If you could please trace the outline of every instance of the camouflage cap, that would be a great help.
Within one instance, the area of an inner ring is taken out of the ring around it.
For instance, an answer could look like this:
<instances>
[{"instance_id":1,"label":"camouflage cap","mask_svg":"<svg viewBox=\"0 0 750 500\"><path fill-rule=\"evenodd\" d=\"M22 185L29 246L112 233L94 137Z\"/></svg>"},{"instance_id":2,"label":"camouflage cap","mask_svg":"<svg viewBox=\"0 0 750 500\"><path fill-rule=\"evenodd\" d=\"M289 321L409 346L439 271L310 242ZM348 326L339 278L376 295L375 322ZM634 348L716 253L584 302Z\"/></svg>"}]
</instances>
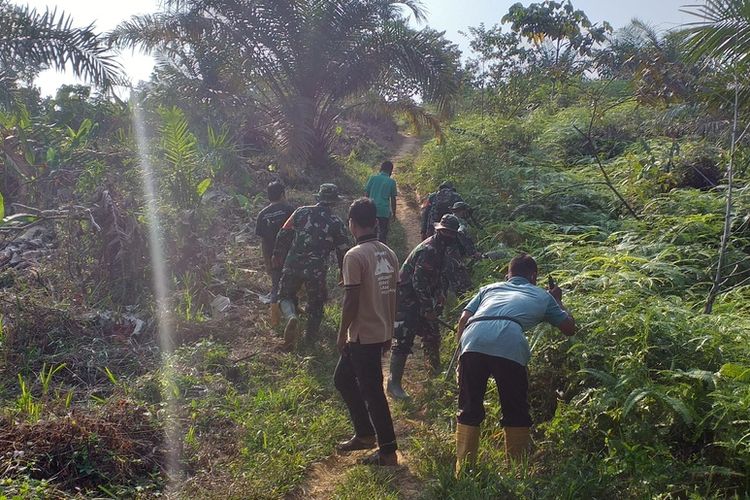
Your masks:
<instances>
[{"instance_id":1,"label":"camouflage cap","mask_svg":"<svg viewBox=\"0 0 750 500\"><path fill-rule=\"evenodd\" d=\"M439 185L439 189L455 189L453 183L450 181L444 181Z\"/></svg>"},{"instance_id":2,"label":"camouflage cap","mask_svg":"<svg viewBox=\"0 0 750 500\"><path fill-rule=\"evenodd\" d=\"M338 201L341 199L338 192L338 188L335 184L331 183L325 183L320 186L319 191L316 195L317 200L322 203L333 203Z\"/></svg>"},{"instance_id":3,"label":"camouflage cap","mask_svg":"<svg viewBox=\"0 0 750 500\"><path fill-rule=\"evenodd\" d=\"M435 230L445 230L453 232L458 232L460 226L460 222L457 217L451 214L444 214L439 223L435 223L434 226Z\"/></svg>"},{"instance_id":4,"label":"camouflage cap","mask_svg":"<svg viewBox=\"0 0 750 500\"><path fill-rule=\"evenodd\" d=\"M459 210L470 210L470 206L466 202L460 201L454 204L450 209L454 211Z\"/></svg>"}]
</instances>

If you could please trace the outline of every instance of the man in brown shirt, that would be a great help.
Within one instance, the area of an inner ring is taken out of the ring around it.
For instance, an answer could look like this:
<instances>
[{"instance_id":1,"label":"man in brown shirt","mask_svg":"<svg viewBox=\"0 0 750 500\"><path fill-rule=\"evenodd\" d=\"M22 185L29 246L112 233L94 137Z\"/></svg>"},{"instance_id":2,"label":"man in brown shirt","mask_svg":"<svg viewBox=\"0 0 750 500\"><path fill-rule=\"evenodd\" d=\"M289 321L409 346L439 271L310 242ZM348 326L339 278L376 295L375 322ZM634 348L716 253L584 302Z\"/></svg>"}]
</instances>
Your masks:
<instances>
[{"instance_id":1,"label":"man in brown shirt","mask_svg":"<svg viewBox=\"0 0 750 500\"><path fill-rule=\"evenodd\" d=\"M361 462L371 465L397 465L397 445L388 403L383 388L382 357L390 348L396 312L396 293L399 265L394 252L377 239L376 205L369 198L359 198L349 207L349 229L357 240L357 245L345 254L342 268L345 292L342 310L342 317L337 343L341 356L334 373L334 382L349 410L355 431L354 437L336 447L340 452L374 448L377 442L379 450Z\"/></svg>"}]
</instances>

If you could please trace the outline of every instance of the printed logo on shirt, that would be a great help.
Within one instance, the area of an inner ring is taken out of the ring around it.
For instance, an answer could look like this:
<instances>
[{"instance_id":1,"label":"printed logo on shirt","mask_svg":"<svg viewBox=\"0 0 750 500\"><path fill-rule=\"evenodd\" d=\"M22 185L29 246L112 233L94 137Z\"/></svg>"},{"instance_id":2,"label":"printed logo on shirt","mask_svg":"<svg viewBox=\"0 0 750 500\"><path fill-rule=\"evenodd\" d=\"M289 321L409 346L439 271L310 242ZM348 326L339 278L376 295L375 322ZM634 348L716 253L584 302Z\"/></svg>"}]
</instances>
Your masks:
<instances>
[{"instance_id":1,"label":"printed logo on shirt","mask_svg":"<svg viewBox=\"0 0 750 500\"><path fill-rule=\"evenodd\" d=\"M395 270L387 258L388 253L384 252L375 252L378 260L375 270L375 273L382 296L395 292L395 290L392 285L392 277L395 271Z\"/></svg>"}]
</instances>

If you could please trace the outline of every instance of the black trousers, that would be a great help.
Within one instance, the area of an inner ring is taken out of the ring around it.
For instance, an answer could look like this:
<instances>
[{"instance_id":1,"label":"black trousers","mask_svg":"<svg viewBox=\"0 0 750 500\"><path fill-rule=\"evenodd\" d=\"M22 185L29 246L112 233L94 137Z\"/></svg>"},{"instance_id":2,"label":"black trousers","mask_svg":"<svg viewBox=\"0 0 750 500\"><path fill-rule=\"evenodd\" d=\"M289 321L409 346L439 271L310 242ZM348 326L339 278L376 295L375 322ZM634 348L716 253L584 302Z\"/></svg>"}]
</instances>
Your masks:
<instances>
[{"instance_id":1,"label":"black trousers","mask_svg":"<svg viewBox=\"0 0 750 500\"><path fill-rule=\"evenodd\" d=\"M383 343L371 344L348 343L345 353L341 356L334 373L334 383L347 406L353 423L356 436L363 437L376 435L380 453L389 454L395 452L397 448L396 438L391 415L386 397L383 389L382 356Z\"/></svg>"},{"instance_id":2,"label":"black trousers","mask_svg":"<svg viewBox=\"0 0 750 500\"><path fill-rule=\"evenodd\" d=\"M378 233L378 240L386 245L389 232L390 218L388 217L377 217Z\"/></svg>"},{"instance_id":3,"label":"black trousers","mask_svg":"<svg viewBox=\"0 0 750 500\"><path fill-rule=\"evenodd\" d=\"M266 270L271 279L272 284L271 295L271 302L274 303L278 302L278 295L281 277L282 275L282 269L273 269L271 262L271 252L267 253L264 249L264 254L263 254Z\"/></svg>"},{"instance_id":4,"label":"black trousers","mask_svg":"<svg viewBox=\"0 0 750 500\"><path fill-rule=\"evenodd\" d=\"M463 425L478 426L485 419L484 401L488 380L490 376L494 378L498 389L501 408L503 416L500 424L504 427L530 427L532 422L529 412L528 397L528 377L526 367L512 360L476 352L466 352L459 358L459 397L457 421Z\"/></svg>"}]
</instances>

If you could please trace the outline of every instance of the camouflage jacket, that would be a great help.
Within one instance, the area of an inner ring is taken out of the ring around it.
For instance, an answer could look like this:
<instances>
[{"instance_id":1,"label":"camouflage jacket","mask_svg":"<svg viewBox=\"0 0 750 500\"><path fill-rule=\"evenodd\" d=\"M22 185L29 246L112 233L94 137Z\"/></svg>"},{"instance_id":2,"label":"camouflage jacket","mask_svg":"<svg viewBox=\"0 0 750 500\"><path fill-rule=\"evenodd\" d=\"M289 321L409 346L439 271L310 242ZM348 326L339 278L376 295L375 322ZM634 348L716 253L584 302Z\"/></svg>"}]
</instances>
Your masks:
<instances>
[{"instance_id":1,"label":"camouflage jacket","mask_svg":"<svg viewBox=\"0 0 750 500\"><path fill-rule=\"evenodd\" d=\"M469 223L464 219L457 217L460 224L458 232L458 237L459 245L462 257L470 257L477 253L477 250Z\"/></svg>"},{"instance_id":2,"label":"camouflage jacket","mask_svg":"<svg viewBox=\"0 0 750 500\"><path fill-rule=\"evenodd\" d=\"M273 255L280 258L286 257L284 264L285 269L302 272L327 269L327 260L331 252L335 250L337 255L339 267L341 267L344 255L350 246L344 224L340 218L331 213L331 208L321 203L314 206L304 206L295 210L282 227L277 237Z\"/></svg>"},{"instance_id":3,"label":"camouflage jacket","mask_svg":"<svg viewBox=\"0 0 750 500\"><path fill-rule=\"evenodd\" d=\"M422 242L412 250L400 269L399 280L400 292L407 301L412 293L414 298L418 303L421 314L424 314L435 309L438 296L444 293L447 288L447 278L445 274L446 267L456 240L452 240L441 238L437 235L433 235Z\"/></svg>"},{"instance_id":4,"label":"camouflage jacket","mask_svg":"<svg viewBox=\"0 0 750 500\"><path fill-rule=\"evenodd\" d=\"M422 205L422 217L421 230L422 234L430 234L430 225L439 221L443 215L450 212L450 208L457 202L464 201L462 197L455 191L451 188L445 188L436 192L429 194Z\"/></svg>"}]
</instances>

